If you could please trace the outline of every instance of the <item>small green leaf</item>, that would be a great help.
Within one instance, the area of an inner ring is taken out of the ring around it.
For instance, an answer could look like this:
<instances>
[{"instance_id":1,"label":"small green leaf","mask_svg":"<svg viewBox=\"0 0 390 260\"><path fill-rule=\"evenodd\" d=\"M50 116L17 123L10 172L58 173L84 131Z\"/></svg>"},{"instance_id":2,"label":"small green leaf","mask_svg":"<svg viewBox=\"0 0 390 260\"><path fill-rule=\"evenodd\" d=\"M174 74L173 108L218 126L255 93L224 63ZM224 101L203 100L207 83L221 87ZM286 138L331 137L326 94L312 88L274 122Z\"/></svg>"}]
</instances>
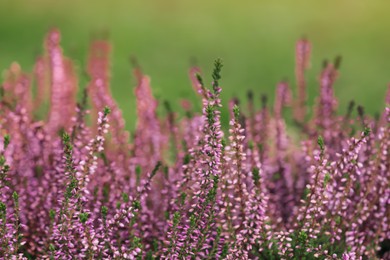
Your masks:
<instances>
[{"instance_id":1,"label":"small green leaf","mask_svg":"<svg viewBox=\"0 0 390 260\"><path fill-rule=\"evenodd\" d=\"M371 129L369 127L365 127L364 129L364 133L363 131L365 137L366 137L371 133Z\"/></svg>"},{"instance_id":2,"label":"small green leaf","mask_svg":"<svg viewBox=\"0 0 390 260\"><path fill-rule=\"evenodd\" d=\"M129 202L129 195L126 193L122 193L122 199L125 203Z\"/></svg>"},{"instance_id":3,"label":"small green leaf","mask_svg":"<svg viewBox=\"0 0 390 260\"><path fill-rule=\"evenodd\" d=\"M53 252L54 250L55 252L55 248L54 244L50 244L49 246L49 250Z\"/></svg>"},{"instance_id":4,"label":"small green leaf","mask_svg":"<svg viewBox=\"0 0 390 260\"><path fill-rule=\"evenodd\" d=\"M255 166L252 170L252 177L255 185L258 185L260 178L260 172L258 168L256 167Z\"/></svg>"},{"instance_id":5,"label":"small green leaf","mask_svg":"<svg viewBox=\"0 0 390 260\"><path fill-rule=\"evenodd\" d=\"M107 106L105 106L104 111L104 116L106 116L111 113L111 109Z\"/></svg>"},{"instance_id":6,"label":"small green leaf","mask_svg":"<svg viewBox=\"0 0 390 260\"><path fill-rule=\"evenodd\" d=\"M133 201L132 205L134 208L135 209L140 209L141 208L141 204L139 200L134 200L136 201Z\"/></svg>"},{"instance_id":7,"label":"small green leaf","mask_svg":"<svg viewBox=\"0 0 390 260\"><path fill-rule=\"evenodd\" d=\"M189 163L191 159L191 155L190 154L186 154L183 159L183 164L185 165L189 164Z\"/></svg>"},{"instance_id":8,"label":"small green leaf","mask_svg":"<svg viewBox=\"0 0 390 260\"><path fill-rule=\"evenodd\" d=\"M238 121L240 116L240 110L238 106L236 105L234 105L233 108L233 112L235 120Z\"/></svg>"},{"instance_id":9,"label":"small green leaf","mask_svg":"<svg viewBox=\"0 0 390 260\"><path fill-rule=\"evenodd\" d=\"M18 202L19 198L19 196L17 192L15 190L12 195L12 197L16 204Z\"/></svg>"},{"instance_id":10,"label":"small green leaf","mask_svg":"<svg viewBox=\"0 0 390 260\"><path fill-rule=\"evenodd\" d=\"M55 219L56 213L54 209L50 209L49 212L49 216L51 220L54 220Z\"/></svg>"},{"instance_id":11,"label":"small green leaf","mask_svg":"<svg viewBox=\"0 0 390 260\"><path fill-rule=\"evenodd\" d=\"M85 223L88 219L89 217L89 213L85 212L86 213L81 213L79 214L79 218L81 223Z\"/></svg>"},{"instance_id":12,"label":"small green leaf","mask_svg":"<svg viewBox=\"0 0 390 260\"><path fill-rule=\"evenodd\" d=\"M108 208L106 206L102 206L101 208L101 212L104 219L106 218L108 212Z\"/></svg>"},{"instance_id":13,"label":"small green leaf","mask_svg":"<svg viewBox=\"0 0 390 260\"><path fill-rule=\"evenodd\" d=\"M318 136L317 143L320 147L321 151L324 151L324 145L325 147L324 143L324 140L322 136Z\"/></svg>"},{"instance_id":14,"label":"small green leaf","mask_svg":"<svg viewBox=\"0 0 390 260\"><path fill-rule=\"evenodd\" d=\"M326 187L331 178L330 174L328 173L326 173L324 177L324 189Z\"/></svg>"},{"instance_id":15,"label":"small green leaf","mask_svg":"<svg viewBox=\"0 0 390 260\"><path fill-rule=\"evenodd\" d=\"M10 142L10 135L6 134L4 137L4 148L5 150L8 146Z\"/></svg>"}]
</instances>

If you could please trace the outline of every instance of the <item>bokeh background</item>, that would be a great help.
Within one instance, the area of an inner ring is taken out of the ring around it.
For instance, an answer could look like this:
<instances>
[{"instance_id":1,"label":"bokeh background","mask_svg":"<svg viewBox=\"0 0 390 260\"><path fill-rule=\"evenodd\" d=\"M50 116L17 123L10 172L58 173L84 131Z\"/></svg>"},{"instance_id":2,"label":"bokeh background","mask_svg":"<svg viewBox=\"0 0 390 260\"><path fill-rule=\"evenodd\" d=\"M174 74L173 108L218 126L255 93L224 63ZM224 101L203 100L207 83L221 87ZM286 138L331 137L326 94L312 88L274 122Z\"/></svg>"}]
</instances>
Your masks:
<instances>
[{"instance_id":1,"label":"bokeh background","mask_svg":"<svg viewBox=\"0 0 390 260\"><path fill-rule=\"evenodd\" d=\"M340 77L335 86L335 90L340 102L340 111L345 111L349 100L354 99L357 103L365 106L367 112L374 114L382 110L384 97L390 77L390 14L390 1L336 0L317 1L309 0L284 0L272 1L250 0L243 1L211 0L121 0L109 1L87 0L36 0L32 1L0 0L0 70L6 69L13 61L18 61L24 70L31 71L35 57L42 52L43 38L50 27L58 27L62 33L62 45L66 55L76 60L81 79L81 87L85 87L86 77L82 75L86 61L88 45L93 33L107 31L114 48L112 59L112 91L127 120L127 127L131 130L135 121L134 80L129 62L129 55L136 55L145 73L151 75L154 94L157 98L170 100L174 109L179 110L180 99L187 98L195 101L196 97L188 80L187 71L194 57L203 70L206 82L210 82L213 60L219 56L224 60L223 79L223 97L226 101L233 96L245 97L247 90L252 89L258 98L262 92L273 96L275 85L280 79L287 78L295 87L294 68L294 50L296 40L305 35L313 44L312 66L307 75L309 87L309 102L313 100L318 88L318 77L323 59L332 59L337 55L343 55ZM200 102L195 102L198 109Z\"/></svg>"}]
</instances>

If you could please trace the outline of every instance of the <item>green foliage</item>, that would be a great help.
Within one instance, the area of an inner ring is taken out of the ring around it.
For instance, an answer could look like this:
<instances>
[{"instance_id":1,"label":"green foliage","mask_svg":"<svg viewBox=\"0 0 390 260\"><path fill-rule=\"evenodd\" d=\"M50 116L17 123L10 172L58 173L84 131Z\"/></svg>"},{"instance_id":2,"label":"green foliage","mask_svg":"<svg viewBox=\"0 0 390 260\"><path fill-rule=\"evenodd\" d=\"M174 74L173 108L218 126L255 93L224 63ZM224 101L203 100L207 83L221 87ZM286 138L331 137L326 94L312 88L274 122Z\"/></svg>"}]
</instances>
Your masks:
<instances>
[{"instance_id":1,"label":"green foliage","mask_svg":"<svg viewBox=\"0 0 390 260\"><path fill-rule=\"evenodd\" d=\"M19 200L19 196L17 192L15 190L12 195L12 197L14 201L15 204L18 204Z\"/></svg>"},{"instance_id":2,"label":"green foliage","mask_svg":"<svg viewBox=\"0 0 390 260\"><path fill-rule=\"evenodd\" d=\"M252 170L252 177L255 185L257 186L259 182L260 178L260 170L256 167L255 166Z\"/></svg>"},{"instance_id":3,"label":"green foliage","mask_svg":"<svg viewBox=\"0 0 390 260\"><path fill-rule=\"evenodd\" d=\"M229 243L224 243L221 255L221 259L225 259L227 256L229 252Z\"/></svg>"},{"instance_id":4,"label":"green foliage","mask_svg":"<svg viewBox=\"0 0 390 260\"><path fill-rule=\"evenodd\" d=\"M55 251L55 246L52 244L49 245L49 250L53 252Z\"/></svg>"},{"instance_id":5,"label":"green foliage","mask_svg":"<svg viewBox=\"0 0 390 260\"><path fill-rule=\"evenodd\" d=\"M203 89L204 87L204 85L203 80L200 74L196 73L198 74L195 75L199 83L202 87Z\"/></svg>"},{"instance_id":6,"label":"green foliage","mask_svg":"<svg viewBox=\"0 0 390 260\"><path fill-rule=\"evenodd\" d=\"M110 114L111 113L111 109L107 106L105 106L104 109L104 116L106 116Z\"/></svg>"},{"instance_id":7,"label":"green foliage","mask_svg":"<svg viewBox=\"0 0 390 260\"><path fill-rule=\"evenodd\" d=\"M106 219L108 211L108 208L106 206L102 206L101 209L101 213L103 217L103 219Z\"/></svg>"},{"instance_id":8,"label":"green foliage","mask_svg":"<svg viewBox=\"0 0 390 260\"><path fill-rule=\"evenodd\" d=\"M218 86L219 88L219 81L221 78L221 73L220 75L223 66L222 61L221 59L216 59L214 63L214 69L212 75L213 80L213 84L214 92Z\"/></svg>"},{"instance_id":9,"label":"green foliage","mask_svg":"<svg viewBox=\"0 0 390 260\"><path fill-rule=\"evenodd\" d=\"M322 154L325 148L324 140L322 136L318 136L317 143L320 147Z\"/></svg>"},{"instance_id":10,"label":"green foliage","mask_svg":"<svg viewBox=\"0 0 390 260\"><path fill-rule=\"evenodd\" d=\"M181 216L180 217L180 212L176 211L173 216L173 226L176 227L177 227L178 223L179 224Z\"/></svg>"},{"instance_id":11,"label":"green foliage","mask_svg":"<svg viewBox=\"0 0 390 260\"><path fill-rule=\"evenodd\" d=\"M185 165L189 164L189 163L191 159L191 155L190 154L186 154L183 159L183 164Z\"/></svg>"},{"instance_id":12,"label":"green foliage","mask_svg":"<svg viewBox=\"0 0 390 260\"><path fill-rule=\"evenodd\" d=\"M151 177L149 178L153 178L156 174L159 169L162 165L161 161L158 161L156 165L152 171L151 173Z\"/></svg>"},{"instance_id":13,"label":"green foliage","mask_svg":"<svg viewBox=\"0 0 390 260\"><path fill-rule=\"evenodd\" d=\"M52 221L55 219L56 215L56 213L54 209L50 209L49 212L49 216Z\"/></svg>"},{"instance_id":14,"label":"green foliage","mask_svg":"<svg viewBox=\"0 0 390 260\"><path fill-rule=\"evenodd\" d=\"M137 165L135 169L136 177L136 181L137 185L139 185L141 177L142 170L140 165Z\"/></svg>"},{"instance_id":15,"label":"green foliage","mask_svg":"<svg viewBox=\"0 0 390 260\"><path fill-rule=\"evenodd\" d=\"M68 199L72 197L73 195L74 190L77 188L78 184L78 182L76 178L72 178L66 189L65 194L65 198Z\"/></svg>"},{"instance_id":16,"label":"green foliage","mask_svg":"<svg viewBox=\"0 0 390 260\"><path fill-rule=\"evenodd\" d=\"M331 178L330 174L327 172L324 177L324 189L326 187Z\"/></svg>"},{"instance_id":17,"label":"green foliage","mask_svg":"<svg viewBox=\"0 0 390 260\"><path fill-rule=\"evenodd\" d=\"M6 215L6 211L7 211L6 205L2 202L0 200L0 219L5 219Z\"/></svg>"},{"instance_id":18,"label":"green foliage","mask_svg":"<svg viewBox=\"0 0 390 260\"><path fill-rule=\"evenodd\" d=\"M187 195L185 192L182 192L180 196L180 200L182 206L183 204L184 206L185 202Z\"/></svg>"},{"instance_id":19,"label":"green foliage","mask_svg":"<svg viewBox=\"0 0 390 260\"><path fill-rule=\"evenodd\" d=\"M371 133L371 129L369 127L365 127L363 132L365 137L369 135Z\"/></svg>"},{"instance_id":20,"label":"green foliage","mask_svg":"<svg viewBox=\"0 0 390 260\"><path fill-rule=\"evenodd\" d=\"M125 203L129 202L129 195L126 193L122 193L122 199Z\"/></svg>"},{"instance_id":21,"label":"green foliage","mask_svg":"<svg viewBox=\"0 0 390 260\"><path fill-rule=\"evenodd\" d=\"M4 150L7 149L8 146L10 142L10 135L6 134L5 136L4 134Z\"/></svg>"},{"instance_id":22,"label":"green foliage","mask_svg":"<svg viewBox=\"0 0 390 260\"><path fill-rule=\"evenodd\" d=\"M134 202L133 200L132 206L135 208L133 209L137 209L135 210L141 209L141 204L139 200L135 200Z\"/></svg>"},{"instance_id":23,"label":"green foliage","mask_svg":"<svg viewBox=\"0 0 390 260\"><path fill-rule=\"evenodd\" d=\"M79 218L80 222L84 224L89 218L89 213L85 212L84 213L80 213L79 216Z\"/></svg>"},{"instance_id":24,"label":"green foliage","mask_svg":"<svg viewBox=\"0 0 390 260\"><path fill-rule=\"evenodd\" d=\"M236 121L239 121L240 115L240 110L238 106L236 105L233 106L233 111L234 117Z\"/></svg>"},{"instance_id":25,"label":"green foliage","mask_svg":"<svg viewBox=\"0 0 390 260\"><path fill-rule=\"evenodd\" d=\"M304 190L303 189L302 199L305 200L306 200L307 197L310 193L310 188L309 190L306 186Z\"/></svg>"},{"instance_id":26,"label":"green foliage","mask_svg":"<svg viewBox=\"0 0 390 260\"><path fill-rule=\"evenodd\" d=\"M2 155L0 155L0 166L3 166L5 164L6 160L4 156Z\"/></svg>"},{"instance_id":27,"label":"green foliage","mask_svg":"<svg viewBox=\"0 0 390 260\"><path fill-rule=\"evenodd\" d=\"M207 119L209 125L213 125L215 122L214 115L215 107L211 105L209 105L206 107L206 111Z\"/></svg>"}]
</instances>

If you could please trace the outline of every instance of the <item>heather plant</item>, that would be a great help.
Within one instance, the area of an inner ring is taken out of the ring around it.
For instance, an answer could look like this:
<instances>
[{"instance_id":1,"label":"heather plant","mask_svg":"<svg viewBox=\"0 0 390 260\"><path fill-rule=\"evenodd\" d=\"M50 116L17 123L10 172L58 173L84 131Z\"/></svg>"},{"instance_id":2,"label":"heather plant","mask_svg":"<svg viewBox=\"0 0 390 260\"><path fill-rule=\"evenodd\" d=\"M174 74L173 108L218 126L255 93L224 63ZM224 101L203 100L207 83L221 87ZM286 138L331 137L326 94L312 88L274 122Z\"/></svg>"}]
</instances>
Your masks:
<instances>
[{"instance_id":1,"label":"heather plant","mask_svg":"<svg viewBox=\"0 0 390 260\"><path fill-rule=\"evenodd\" d=\"M137 66L133 69L138 83L135 88L137 119L136 129L131 135L126 132L121 112L111 95L109 70L110 44L105 40L96 40L91 43L87 72L90 78L81 101L77 102L78 82L72 61L62 54L59 30L51 30L45 39L45 53L38 59L33 73L27 75L15 62L6 72L1 94L0 114L0 259L390 259L389 245L390 237L390 87L387 91L384 110L379 117L370 117L359 105L356 113L352 101L345 114L339 111L333 87L338 75L340 59L325 64L319 78L319 94L311 114L307 104L305 72L309 65L311 45L307 39L298 40L296 51L296 96L286 80L277 84L274 106L270 108L267 96L262 96L258 106L253 92L248 93L247 107L234 98L229 102L230 120L228 130L221 124L221 80L223 64L219 59L215 61L210 89L203 80L200 68L194 67L189 70L190 82L202 101L202 112L192 111L189 101L183 102L183 113L173 111L169 103L164 103L166 114L158 117L157 110L161 103L153 96L149 77ZM42 112L46 102L50 106L46 117ZM285 110L292 110L292 118L285 118Z\"/></svg>"}]
</instances>

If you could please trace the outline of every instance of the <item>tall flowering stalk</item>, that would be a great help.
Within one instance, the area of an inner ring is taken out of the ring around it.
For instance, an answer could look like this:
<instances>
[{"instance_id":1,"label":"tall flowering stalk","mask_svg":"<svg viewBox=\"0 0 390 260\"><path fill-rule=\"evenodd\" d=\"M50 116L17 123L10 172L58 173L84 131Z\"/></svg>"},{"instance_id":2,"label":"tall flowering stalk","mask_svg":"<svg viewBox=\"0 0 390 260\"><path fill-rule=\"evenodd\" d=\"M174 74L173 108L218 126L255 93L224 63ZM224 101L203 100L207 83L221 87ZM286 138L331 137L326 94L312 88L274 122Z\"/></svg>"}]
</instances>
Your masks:
<instances>
[{"instance_id":1,"label":"tall flowering stalk","mask_svg":"<svg viewBox=\"0 0 390 260\"><path fill-rule=\"evenodd\" d=\"M320 94L318 100L315 122L320 133L323 133L324 139L327 144L332 140L332 131L328 130L331 129L334 122L335 118L334 118L337 105L337 101L334 95L334 91L333 87L338 75L337 69L335 65L331 63L325 63L322 72L320 76Z\"/></svg>"},{"instance_id":2,"label":"tall flowering stalk","mask_svg":"<svg viewBox=\"0 0 390 260\"><path fill-rule=\"evenodd\" d=\"M295 105L294 114L296 121L301 124L304 122L307 111L306 110L306 98L307 100L306 87L305 70L307 70L310 64L311 48L311 43L306 39L304 38L299 40L296 44L295 70L296 81L298 87L297 100Z\"/></svg>"},{"instance_id":3,"label":"tall flowering stalk","mask_svg":"<svg viewBox=\"0 0 390 260\"><path fill-rule=\"evenodd\" d=\"M233 208L231 209L232 213L234 219L236 219L233 224L236 230L239 231L243 228L243 223L246 217L245 212L245 203L247 200L248 193L246 185L246 171L244 163L246 159L246 155L244 152L244 148L243 141L245 137L243 134L244 130L241 126L239 122L240 118L240 114L238 106L234 105L232 109L233 115L233 119L230 121L231 129L229 130L230 134L229 138L230 142L230 146L229 147L231 155L231 165L229 178L228 182L232 187L233 191L234 199L232 203Z\"/></svg>"},{"instance_id":4,"label":"tall flowering stalk","mask_svg":"<svg viewBox=\"0 0 390 260\"><path fill-rule=\"evenodd\" d=\"M102 111L105 106L109 106L111 110L110 119L111 117L112 132L113 144L120 147L122 149L128 149L126 146L128 142L128 134L124 131L125 123L120 110L113 98L110 92L110 84L109 86L110 77L109 73L110 65L109 60L111 47L108 41L102 40L94 40L91 44L89 57L88 70L91 79L88 88L88 92L93 102L94 118L96 118L98 111Z\"/></svg>"},{"instance_id":5,"label":"tall flowering stalk","mask_svg":"<svg viewBox=\"0 0 390 260\"><path fill-rule=\"evenodd\" d=\"M62 127L67 128L69 125L69 119L74 115L75 100L75 96L77 92L77 79L71 61L63 56L61 47L60 46L60 42L61 36L59 30L53 29L47 34L46 42L47 58L49 61L51 87L50 102L51 107L50 109L48 125L49 131L56 131Z\"/></svg>"},{"instance_id":6,"label":"tall flowering stalk","mask_svg":"<svg viewBox=\"0 0 390 260\"><path fill-rule=\"evenodd\" d=\"M152 160L152 165L161 159L161 152L163 140L161 134L161 126L157 116L156 111L158 104L157 100L153 96L149 77L145 75L137 68L134 73L138 79L137 85L134 91L137 102L137 113L138 117L134 141L134 152L138 159L139 164L144 168L149 168L146 166L151 165L149 160L145 159L149 156Z\"/></svg>"},{"instance_id":7,"label":"tall flowering stalk","mask_svg":"<svg viewBox=\"0 0 390 260\"><path fill-rule=\"evenodd\" d=\"M212 76L214 80L212 84L213 88L213 92L207 89L203 86L203 82L198 74L197 78L201 87L200 90L203 97L203 115L205 123L203 127L203 136L202 145L199 152L199 167L197 172L200 176L198 185L201 190L194 192L194 201L191 206L188 226L183 229L185 238L178 257L186 257L190 255L199 255L204 257L204 250L209 248L205 248L210 233L214 227L215 221L214 217L215 213L215 203L221 169L222 141L222 136L219 107L221 107L221 102L220 97L221 89L219 85L220 75L222 64L220 60L216 60L214 70Z\"/></svg>"},{"instance_id":8,"label":"tall flowering stalk","mask_svg":"<svg viewBox=\"0 0 390 260\"><path fill-rule=\"evenodd\" d=\"M271 192L276 194L271 195L271 199L275 199L275 202L279 204L281 214L280 216L286 223L289 213L292 209L292 204L293 200L291 196L293 189L293 178L290 165L286 161L287 151L289 142L285 127L285 123L282 117L282 113L283 107L287 105L290 102L291 96L287 82L280 82L277 87L277 92L274 107L275 127L276 165L275 171L270 177L275 180L275 185Z\"/></svg>"},{"instance_id":9,"label":"tall flowering stalk","mask_svg":"<svg viewBox=\"0 0 390 260\"><path fill-rule=\"evenodd\" d=\"M264 186L262 185L263 181L261 177L260 166L258 162L252 170L252 185L248 186L248 176L250 172L245 168L244 163L246 160L246 156L243 150L244 131L241 127L239 123L240 114L238 106L234 105L233 110L234 116L230 123L232 128L230 130L231 151L232 155L232 166L233 170L232 174L228 176L227 182L233 187L232 191L233 199L231 203L232 207L231 211L233 216L234 224L233 239L232 248L229 252L228 259L248 259L259 255L260 252L253 253L252 249L258 249L259 244L264 243L264 226L266 217L265 213L266 203L267 199L263 190Z\"/></svg>"}]
</instances>

